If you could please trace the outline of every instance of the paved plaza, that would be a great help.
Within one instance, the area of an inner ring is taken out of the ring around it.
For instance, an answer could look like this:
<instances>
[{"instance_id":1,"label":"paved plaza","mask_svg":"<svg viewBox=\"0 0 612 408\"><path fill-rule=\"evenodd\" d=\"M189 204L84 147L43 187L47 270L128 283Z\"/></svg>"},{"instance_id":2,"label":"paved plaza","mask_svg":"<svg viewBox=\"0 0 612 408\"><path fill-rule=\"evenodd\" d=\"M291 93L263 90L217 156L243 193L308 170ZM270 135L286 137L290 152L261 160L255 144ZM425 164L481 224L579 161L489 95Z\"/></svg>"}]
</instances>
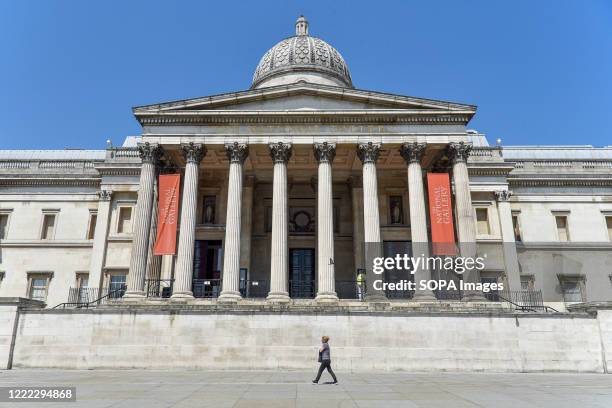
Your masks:
<instances>
[{"instance_id":1,"label":"paved plaza","mask_svg":"<svg viewBox=\"0 0 612 408\"><path fill-rule=\"evenodd\" d=\"M51 403L5 403L0 406L33 407L140 407L152 408L161 407L185 408L190 407L241 408L251 407L264 408L306 407L321 408L334 407L349 408L444 407L453 408L472 407L519 408L542 407L569 408L612 407L612 376L592 374L507 374L475 373L355 373L337 372L340 381L338 385L322 384L330 379L324 374L320 385L310 384L315 368L312 372L298 371L198 371L87 370L13 370L0 372L0 386L77 386L77 402Z\"/></svg>"}]
</instances>

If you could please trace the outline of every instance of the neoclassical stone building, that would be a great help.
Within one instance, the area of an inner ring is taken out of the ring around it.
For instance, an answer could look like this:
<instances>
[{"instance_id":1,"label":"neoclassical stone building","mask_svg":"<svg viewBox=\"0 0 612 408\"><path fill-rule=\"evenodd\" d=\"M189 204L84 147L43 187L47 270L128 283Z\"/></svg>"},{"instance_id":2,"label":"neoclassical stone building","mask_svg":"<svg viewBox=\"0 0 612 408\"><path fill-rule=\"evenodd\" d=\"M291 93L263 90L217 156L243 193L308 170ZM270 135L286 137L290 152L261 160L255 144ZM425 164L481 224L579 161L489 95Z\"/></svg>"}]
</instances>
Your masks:
<instances>
[{"instance_id":1,"label":"neoclassical stone building","mask_svg":"<svg viewBox=\"0 0 612 408\"><path fill-rule=\"evenodd\" d=\"M476 112L476 106L356 89L346 63L336 48L309 34L308 22L302 17L296 23L296 34L280 42L265 53L256 69L250 90L137 107L132 111L142 127L142 135L128 138L121 147L108 146L107 150L0 151L0 296L28 297L45 301L49 307L65 302L86 302L104 295L133 302L244 302L249 299L278 303L315 299L318 304L356 299L356 275L365 268L364 242L380 242L387 255L411 250L413 245L431 241L426 172L447 172L452 180L454 224L458 243L474 243L475 251L489 254L486 268L476 279L488 282L503 282L512 290L540 290L547 302L612 301L612 147L577 146L491 146L484 135L466 128ZM155 255L153 249L158 231L159 174L181 174L176 255ZM420 291L388 295L390 301L436 301L436 293ZM417 278L429 278L436 272L430 270Z\"/></svg>"}]
</instances>

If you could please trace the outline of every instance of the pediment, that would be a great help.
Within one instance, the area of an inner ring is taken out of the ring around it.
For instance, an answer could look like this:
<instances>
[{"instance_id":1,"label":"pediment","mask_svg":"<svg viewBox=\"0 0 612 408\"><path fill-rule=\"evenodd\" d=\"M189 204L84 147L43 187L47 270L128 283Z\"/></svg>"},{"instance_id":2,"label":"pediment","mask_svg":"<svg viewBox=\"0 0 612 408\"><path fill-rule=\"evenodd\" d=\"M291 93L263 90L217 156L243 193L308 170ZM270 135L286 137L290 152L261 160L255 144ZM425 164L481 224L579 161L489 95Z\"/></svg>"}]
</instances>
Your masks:
<instances>
[{"instance_id":1,"label":"pediment","mask_svg":"<svg viewBox=\"0 0 612 408\"><path fill-rule=\"evenodd\" d=\"M243 91L212 96L137 107L133 109L136 116L156 114L186 114L198 112L212 114L216 111L223 112L245 113L262 112L290 112L294 113L314 111L327 112L354 112L375 111L422 112L448 114L458 113L471 116L475 113L476 107L472 105L368 91L319 85L302 82L295 84Z\"/></svg>"}]
</instances>

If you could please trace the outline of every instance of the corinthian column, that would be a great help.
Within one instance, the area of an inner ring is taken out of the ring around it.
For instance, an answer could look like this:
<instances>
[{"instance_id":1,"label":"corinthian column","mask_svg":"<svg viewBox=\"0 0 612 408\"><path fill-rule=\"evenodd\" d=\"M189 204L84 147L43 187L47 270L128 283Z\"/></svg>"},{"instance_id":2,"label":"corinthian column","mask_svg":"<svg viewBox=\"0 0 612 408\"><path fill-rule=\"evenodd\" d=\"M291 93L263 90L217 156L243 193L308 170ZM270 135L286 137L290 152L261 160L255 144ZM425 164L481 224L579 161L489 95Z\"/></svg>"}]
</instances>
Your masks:
<instances>
[{"instance_id":1,"label":"corinthian column","mask_svg":"<svg viewBox=\"0 0 612 408\"><path fill-rule=\"evenodd\" d=\"M382 256L379 207L376 162L380 154L381 144L369 142L365 144L359 144L357 150L357 154L363 165L362 170L364 209L364 229L365 251L366 275L367 288L366 293L368 299L373 300L380 300L386 297L383 291L378 291L374 290L373 284L375 280L384 279L381 275L374 274L373 269L374 258Z\"/></svg>"},{"instance_id":2,"label":"corinthian column","mask_svg":"<svg viewBox=\"0 0 612 408\"><path fill-rule=\"evenodd\" d=\"M412 247L413 256L418 257L422 256L426 259L429 255L429 249L425 197L423 183L423 177L421 165L421 159L426 147L426 143L415 143L406 143L401 146L400 153L407 163L407 172L409 196L410 220ZM426 281L431 279L431 273L425 264L424 267L415 271L414 276L414 281L416 285L415 295L414 296L415 300L434 300L436 299L431 290L419 290L419 281Z\"/></svg>"},{"instance_id":3,"label":"corinthian column","mask_svg":"<svg viewBox=\"0 0 612 408\"><path fill-rule=\"evenodd\" d=\"M467 164L467 160L473 146L467 142L449 143L447 154L452 163L453 179L455 191L455 216L457 223L457 229L460 252L462 257L467 258L474 258L476 255L476 234L471 197ZM462 277L465 282L475 283L479 282L480 276L479 271L473 270L474 271L464 273ZM484 300L483 292L477 291L464 291L464 300Z\"/></svg>"},{"instance_id":4,"label":"corinthian column","mask_svg":"<svg viewBox=\"0 0 612 408\"><path fill-rule=\"evenodd\" d=\"M274 163L273 188L272 228L271 247L271 263L270 290L267 300L273 302L289 302L288 285L288 205L287 182L287 164L291 156L292 150L292 145L280 142L270 144L270 153Z\"/></svg>"},{"instance_id":5,"label":"corinthian column","mask_svg":"<svg viewBox=\"0 0 612 408\"><path fill-rule=\"evenodd\" d=\"M224 146L230 163L229 173L227 207L226 226L224 248L223 278L222 289L219 299L220 302L237 302L241 297L239 290L240 250L241 228L242 191L243 173L243 164L248 154L248 145L236 143Z\"/></svg>"},{"instance_id":6,"label":"corinthian column","mask_svg":"<svg viewBox=\"0 0 612 408\"><path fill-rule=\"evenodd\" d=\"M182 151L186 161L185 175L183 188L179 240L175 277L172 298L192 298L193 261L197 204L198 188L199 165L206 152L206 148L200 144L189 143L181 146Z\"/></svg>"},{"instance_id":7,"label":"corinthian column","mask_svg":"<svg viewBox=\"0 0 612 408\"><path fill-rule=\"evenodd\" d=\"M318 143L314 145L314 153L318 163L317 229L318 259L318 288L316 300L320 302L338 302L338 297L335 291L334 244L334 237L332 175L332 163L336 153L336 144L322 143Z\"/></svg>"},{"instance_id":8,"label":"corinthian column","mask_svg":"<svg viewBox=\"0 0 612 408\"><path fill-rule=\"evenodd\" d=\"M155 144L146 143L137 145L142 162L137 202L136 206L131 254L129 271L127 281L127 290L124 296L126 298L141 298L145 296L144 288L147 262L147 255L150 233L153 202L156 164L161 154L161 150L159 146Z\"/></svg>"},{"instance_id":9,"label":"corinthian column","mask_svg":"<svg viewBox=\"0 0 612 408\"><path fill-rule=\"evenodd\" d=\"M507 190L495 191L497 201L501 230L505 269L508 286L507 290L516 291L521 290L520 271L516 246L511 207L509 202L512 192Z\"/></svg>"}]
</instances>

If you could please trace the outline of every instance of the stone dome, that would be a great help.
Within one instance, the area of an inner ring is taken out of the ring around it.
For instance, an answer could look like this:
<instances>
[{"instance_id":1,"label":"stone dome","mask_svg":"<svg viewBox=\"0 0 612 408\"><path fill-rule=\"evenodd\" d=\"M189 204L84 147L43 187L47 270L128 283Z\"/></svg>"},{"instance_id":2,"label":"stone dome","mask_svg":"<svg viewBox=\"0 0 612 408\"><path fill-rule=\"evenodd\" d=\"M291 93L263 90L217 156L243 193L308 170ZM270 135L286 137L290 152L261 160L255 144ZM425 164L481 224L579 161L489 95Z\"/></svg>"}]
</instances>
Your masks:
<instances>
[{"instance_id":1,"label":"stone dome","mask_svg":"<svg viewBox=\"0 0 612 408\"><path fill-rule=\"evenodd\" d=\"M296 35L281 41L267 51L261 59L254 74L251 88L259 88L292 83L303 81L335 86L352 88L352 80L347 66L341 54L333 47L324 41L308 34L308 21L301 15L296 22Z\"/></svg>"}]
</instances>

